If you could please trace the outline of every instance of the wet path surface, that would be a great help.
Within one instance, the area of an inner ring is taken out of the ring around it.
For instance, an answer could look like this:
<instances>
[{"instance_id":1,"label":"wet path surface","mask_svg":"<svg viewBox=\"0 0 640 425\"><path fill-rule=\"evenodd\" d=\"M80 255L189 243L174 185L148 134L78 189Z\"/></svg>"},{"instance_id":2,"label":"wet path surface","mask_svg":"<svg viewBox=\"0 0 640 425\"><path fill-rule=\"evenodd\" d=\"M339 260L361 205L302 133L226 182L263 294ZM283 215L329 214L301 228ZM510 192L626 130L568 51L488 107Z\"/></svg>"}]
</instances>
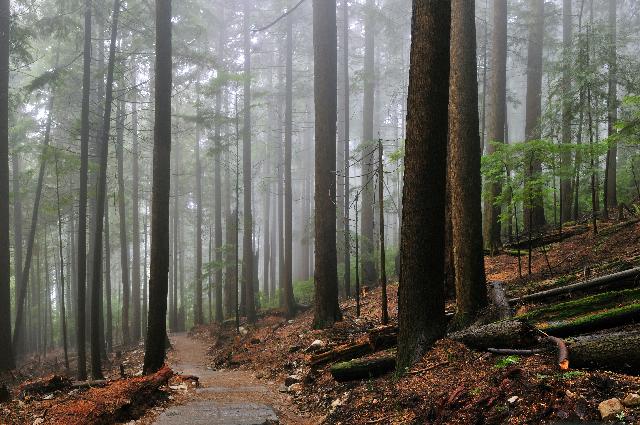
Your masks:
<instances>
[{"instance_id":1,"label":"wet path surface","mask_svg":"<svg viewBox=\"0 0 640 425\"><path fill-rule=\"evenodd\" d=\"M251 372L238 370L212 371L207 366L206 346L203 342L190 338L185 334L174 334L170 336L174 351L172 355L172 367L176 372L187 375L194 375L199 377L200 386L192 400L183 405L171 407L160 415L155 423L161 425L256 425L283 424L304 425L314 423L308 418L300 418L289 412L287 408L289 403L288 396L278 392L275 383L267 386L255 378Z\"/></svg>"}]
</instances>

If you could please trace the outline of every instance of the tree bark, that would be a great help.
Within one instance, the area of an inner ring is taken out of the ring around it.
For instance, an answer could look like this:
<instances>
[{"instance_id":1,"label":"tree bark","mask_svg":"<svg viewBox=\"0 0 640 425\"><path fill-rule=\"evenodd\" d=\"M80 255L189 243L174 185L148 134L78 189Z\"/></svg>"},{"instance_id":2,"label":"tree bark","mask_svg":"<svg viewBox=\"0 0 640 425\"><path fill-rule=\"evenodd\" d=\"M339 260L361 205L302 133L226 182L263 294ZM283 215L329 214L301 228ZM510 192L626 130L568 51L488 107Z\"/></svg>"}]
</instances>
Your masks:
<instances>
[{"instance_id":1,"label":"tree bark","mask_svg":"<svg viewBox=\"0 0 640 425\"><path fill-rule=\"evenodd\" d=\"M562 88L562 143L566 145L570 145L572 141L572 131L573 107L571 70L573 35L573 29L572 0L563 0L563 53ZM561 224L571 220L572 213L573 187L570 170L572 169L571 164L572 157L571 152L568 147L561 154L560 205L561 212L560 216Z\"/></svg>"},{"instance_id":2,"label":"tree bark","mask_svg":"<svg viewBox=\"0 0 640 425\"><path fill-rule=\"evenodd\" d=\"M530 8L532 16L529 31L527 66L526 120L525 127L525 136L527 141L533 141L541 139L541 102L543 67L542 61L544 34L544 0L529 0ZM525 203L524 220L526 229L538 229L546 224L544 211L543 196L539 190L529 190ZM530 180L539 179L542 172L541 160L532 152L526 171L526 177Z\"/></svg>"},{"instance_id":3,"label":"tree bark","mask_svg":"<svg viewBox=\"0 0 640 425\"><path fill-rule=\"evenodd\" d=\"M478 108L478 90L476 57L475 0L452 0L451 46L451 64L449 104L449 132L448 167L451 196L451 206L452 236L456 294L456 324L465 326L472 322L481 310L487 306L487 295L482 240L481 161Z\"/></svg>"},{"instance_id":4,"label":"tree bark","mask_svg":"<svg viewBox=\"0 0 640 425\"><path fill-rule=\"evenodd\" d=\"M346 298L351 298L351 278L350 227L350 89L349 66L349 6L347 0L343 0L342 4L343 24L342 35L343 41L342 52L343 58L342 63L343 85L344 141L344 204L343 208L344 218L344 287Z\"/></svg>"},{"instance_id":5,"label":"tree bark","mask_svg":"<svg viewBox=\"0 0 640 425\"><path fill-rule=\"evenodd\" d=\"M85 306L86 302L87 272L87 208L88 174L88 157L90 126L89 116L91 84L91 18L91 0L84 0L84 35L83 68L82 106L81 117L81 152L79 200L77 254L77 302L76 333L78 357L77 363L78 367L77 380L86 380L87 376L86 367L86 314Z\"/></svg>"},{"instance_id":6,"label":"tree bark","mask_svg":"<svg viewBox=\"0 0 640 425\"><path fill-rule=\"evenodd\" d=\"M242 280L247 319L251 324L256 321L255 301L253 285L254 281L253 270L253 228L252 205L252 189L251 128L251 69L250 12L252 4L249 0L244 0L244 16L243 20L244 30L244 116L243 139L243 193L244 197L243 210L243 257Z\"/></svg>"},{"instance_id":7,"label":"tree bark","mask_svg":"<svg viewBox=\"0 0 640 425\"><path fill-rule=\"evenodd\" d=\"M493 33L492 37L493 51L491 62L490 106L486 150L488 155L495 153L496 149L495 143L505 143L506 103L507 45L507 27L508 11L507 0L493 0ZM485 248L493 253L501 247L500 216L501 210L500 206L495 204L497 197L501 194L502 188L499 182L488 183L485 191L486 195L484 203L484 221L483 236Z\"/></svg>"},{"instance_id":8,"label":"tree bark","mask_svg":"<svg viewBox=\"0 0 640 425\"><path fill-rule=\"evenodd\" d=\"M375 1L367 0L364 9L365 50L364 54L363 85L363 122L362 145L362 172L361 185L362 189L361 222L361 278L364 285L376 284L378 278L375 265L374 245L375 241L374 234L374 177L375 163L374 154L377 145L374 141L374 125L375 81L375 28L375 22L373 14L375 13Z\"/></svg>"},{"instance_id":9,"label":"tree bark","mask_svg":"<svg viewBox=\"0 0 640 425\"><path fill-rule=\"evenodd\" d=\"M608 135L611 136L616 133L615 126L617 119L617 110L618 106L617 93L617 50L616 46L617 38L617 0L608 0L609 17L609 54L608 98L607 102L608 112ZM607 160L605 174L606 179L605 192L606 203L604 208L616 208L618 204L617 197L617 146L615 142L611 142L606 157Z\"/></svg>"},{"instance_id":10,"label":"tree bark","mask_svg":"<svg viewBox=\"0 0 640 425\"><path fill-rule=\"evenodd\" d=\"M101 364L101 354L103 343L100 338L101 316L100 302L102 295L101 289L104 217L104 207L106 202L108 150L111 121L111 114L113 99L113 89L115 58L119 15L120 11L120 0L114 0L107 76L105 100L104 119L101 136L99 173L97 192L94 240L93 247L91 309L91 370L93 379L103 379Z\"/></svg>"},{"instance_id":11,"label":"tree bark","mask_svg":"<svg viewBox=\"0 0 640 425\"><path fill-rule=\"evenodd\" d=\"M315 113L315 203L316 207L315 228L315 293L314 328L327 328L332 326L335 321L341 320L341 314L338 302L338 288L336 238L336 179L334 171L336 160L337 79L337 45L336 0L313 0L314 89Z\"/></svg>"},{"instance_id":12,"label":"tree bark","mask_svg":"<svg viewBox=\"0 0 640 425\"><path fill-rule=\"evenodd\" d=\"M143 372L148 374L161 370L165 357L169 248L169 212L171 165L170 161L171 145L172 42L171 0L156 0L156 54L155 77L155 115L154 138L153 181L151 259L149 289L149 309L147 335L145 342L145 354Z\"/></svg>"},{"instance_id":13,"label":"tree bark","mask_svg":"<svg viewBox=\"0 0 640 425\"><path fill-rule=\"evenodd\" d=\"M285 261L283 297L286 317L290 318L295 315L295 302L293 292L293 285L292 272L293 262L292 241L293 237L292 184L291 168L292 158L293 92L293 23L291 13L287 17L286 56L286 85L285 108L285 162L284 171L285 177L284 181L285 191L284 197L285 201L284 213L285 229L284 228L285 238L284 256Z\"/></svg>"},{"instance_id":14,"label":"tree bark","mask_svg":"<svg viewBox=\"0 0 640 425\"><path fill-rule=\"evenodd\" d=\"M14 369L14 361L12 345L11 324L10 264L10 233L9 226L10 220L9 199L9 88L10 10L10 0L0 0L0 145L0 269L4 271L0 275L0 371ZM16 267L22 267L19 263Z\"/></svg>"},{"instance_id":15,"label":"tree bark","mask_svg":"<svg viewBox=\"0 0 640 425\"><path fill-rule=\"evenodd\" d=\"M446 325L444 287L444 249L447 141L448 125L442 118L448 115L449 90L448 83L450 67L450 32L451 16L450 1L413 0L413 5L410 79L407 104L407 125L401 244L401 266L398 299L399 344L398 348L397 369L402 372L421 357L431 344L444 335Z\"/></svg>"},{"instance_id":16,"label":"tree bark","mask_svg":"<svg viewBox=\"0 0 640 425\"><path fill-rule=\"evenodd\" d=\"M55 171L56 179L56 201L58 220L58 242L60 266L59 267L59 295L58 304L59 308L61 332L63 344L65 367L68 371L69 367L68 350L67 329L65 303L65 287L64 264L63 249L62 226L62 216L60 202L60 189L59 180L58 159L56 155L56 167Z\"/></svg>"}]
</instances>

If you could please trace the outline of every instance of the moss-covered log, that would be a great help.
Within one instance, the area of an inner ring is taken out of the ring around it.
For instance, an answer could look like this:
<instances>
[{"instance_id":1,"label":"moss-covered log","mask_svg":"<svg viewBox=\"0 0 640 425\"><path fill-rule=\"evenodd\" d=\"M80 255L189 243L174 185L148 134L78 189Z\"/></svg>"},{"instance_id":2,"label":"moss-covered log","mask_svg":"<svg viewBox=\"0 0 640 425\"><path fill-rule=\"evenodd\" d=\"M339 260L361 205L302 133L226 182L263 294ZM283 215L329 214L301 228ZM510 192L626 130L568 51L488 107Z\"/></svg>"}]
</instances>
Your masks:
<instances>
[{"instance_id":1,"label":"moss-covered log","mask_svg":"<svg viewBox=\"0 0 640 425\"><path fill-rule=\"evenodd\" d=\"M640 331L632 332L620 332L592 336L586 336L568 340L569 356L572 368L603 369L637 375L640 374Z\"/></svg>"},{"instance_id":2,"label":"moss-covered log","mask_svg":"<svg viewBox=\"0 0 640 425\"><path fill-rule=\"evenodd\" d=\"M518 320L505 320L480 326L473 326L458 332L449 335L449 338L455 340L475 349L485 350L489 348L508 348L517 349L534 347L538 342L538 333L535 327L524 321Z\"/></svg>"},{"instance_id":3,"label":"moss-covered log","mask_svg":"<svg viewBox=\"0 0 640 425\"><path fill-rule=\"evenodd\" d=\"M557 323L553 323L545 327L540 327L543 331L550 335L561 337L571 336L595 332L600 330L612 328L640 322L640 304L637 303L601 312L595 313L580 317L576 319Z\"/></svg>"},{"instance_id":4,"label":"moss-covered log","mask_svg":"<svg viewBox=\"0 0 640 425\"><path fill-rule=\"evenodd\" d=\"M339 382L343 382L362 379L368 379L378 377L395 369L396 359L395 353L372 359L359 359L346 362L337 363L331 367L330 371L334 379Z\"/></svg>"},{"instance_id":5,"label":"moss-covered log","mask_svg":"<svg viewBox=\"0 0 640 425\"><path fill-rule=\"evenodd\" d=\"M640 268L635 268L623 271L585 281L543 291L510 300L511 304L539 301L579 291L583 291L601 287L614 285L617 287L637 286L637 278L640 277Z\"/></svg>"}]
</instances>

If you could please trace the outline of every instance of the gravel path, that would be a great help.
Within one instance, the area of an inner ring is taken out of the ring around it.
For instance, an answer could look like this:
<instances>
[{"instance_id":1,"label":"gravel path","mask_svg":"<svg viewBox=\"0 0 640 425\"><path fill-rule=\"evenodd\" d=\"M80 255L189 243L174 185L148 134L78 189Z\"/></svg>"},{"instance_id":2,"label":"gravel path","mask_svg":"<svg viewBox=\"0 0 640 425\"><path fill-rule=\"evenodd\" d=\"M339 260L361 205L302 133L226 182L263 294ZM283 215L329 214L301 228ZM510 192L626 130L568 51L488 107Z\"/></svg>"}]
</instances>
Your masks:
<instances>
[{"instance_id":1,"label":"gravel path","mask_svg":"<svg viewBox=\"0 0 640 425\"><path fill-rule=\"evenodd\" d=\"M199 376L200 384L193 399L186 404L172 407L162 413L155 423L161 425L263 425L274 424L309 425L318 422L308 418L299 417L293 412L289 396L278 392L277 384L273 382L264 383L255 378L251 372L238 370L211 371L206 364L206 343L190 338L185 334L172 334L170 338L174 349L170 357L173 369L178 373Z\"/></svg>"}]
</instances>

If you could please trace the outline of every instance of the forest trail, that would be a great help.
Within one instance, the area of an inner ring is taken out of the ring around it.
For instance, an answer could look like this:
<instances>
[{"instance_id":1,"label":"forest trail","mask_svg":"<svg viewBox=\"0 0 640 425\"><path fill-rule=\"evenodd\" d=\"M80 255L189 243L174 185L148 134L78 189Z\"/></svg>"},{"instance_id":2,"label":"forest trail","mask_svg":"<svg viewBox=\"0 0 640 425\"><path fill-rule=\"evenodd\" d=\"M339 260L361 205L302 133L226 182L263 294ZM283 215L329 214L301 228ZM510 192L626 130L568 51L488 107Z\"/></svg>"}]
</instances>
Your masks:
<instances>
[{"instance_id":1,"label":"forest trail","mask_svg":"<svg viewBox=\"0 0 640 425\"><path fill-rule=\"evenodd\" d=\"M239 370L228 370L214 371L208 368L206 362L207 343L191 338L185 333L169 335L173 348L170 357L171 366L176 373L198 376L200 385L192 399L186 404L169 408L160 415L154 424L161 425L196 425L205 424L228 425L252 425L275 424L309 425L315 423L309 418L303 418L296 416L291 407L292 403L286 394L279 393L275 383L264 383L255 378L251 372Z\"/></svg>"}]
</instances>

